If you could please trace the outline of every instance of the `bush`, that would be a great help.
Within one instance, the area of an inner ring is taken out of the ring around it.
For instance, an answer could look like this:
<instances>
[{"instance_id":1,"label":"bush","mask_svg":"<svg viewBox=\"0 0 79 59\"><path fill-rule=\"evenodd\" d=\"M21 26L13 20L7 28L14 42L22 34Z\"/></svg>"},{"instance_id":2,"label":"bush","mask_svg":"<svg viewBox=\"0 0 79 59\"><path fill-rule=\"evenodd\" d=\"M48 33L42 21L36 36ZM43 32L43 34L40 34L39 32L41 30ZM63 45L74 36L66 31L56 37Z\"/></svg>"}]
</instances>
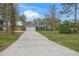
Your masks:
<instances>
[{"instance_id":1,"label":"bush","mask_svg":"<svg viewBox=\"0 0 79 59\"><path fill-rule=\"evenodd\" d=\"M17 25L16 30L21 31L25 31L26 28L22 26L18 26Z\"/></svg>"},{"instance_id":2,"label":"bush","mask_svg":"<svg viewBox=\"0 0 79 59\"><path fill-rule=\"evenodd\" d=\"M39 29L38 27L35 28L37 32Z\"/></svg>"},{"instance_id":3,"label":"bush","mask_svg":"<svg viewBox=\"0 0 79 59\"><path fill-rule=\"evenodd\" d=\"M46 27L36 27L36 31L52 31L52 28Z\"/></svg>"},{"instance_id":4,"label":"bush","mask_svg":"<svg viewBox=\"0 0 79 59\"><path fill-rule=\"evenodd\" d=\"M71 27L69 23L67 21L66 23L60 24L58 27L59 34L60 33L70 33L71 31Z\"/></svg>"},{"instance_id":5,"label":"bush","mask_svg":"<svg viewBox=\"0 0 79 59\"><path fill-rule=\"evenodd\" d=\"M22 31L25 31L27 29L24 27L22 27Z\"/></svg>"}]
</instances>

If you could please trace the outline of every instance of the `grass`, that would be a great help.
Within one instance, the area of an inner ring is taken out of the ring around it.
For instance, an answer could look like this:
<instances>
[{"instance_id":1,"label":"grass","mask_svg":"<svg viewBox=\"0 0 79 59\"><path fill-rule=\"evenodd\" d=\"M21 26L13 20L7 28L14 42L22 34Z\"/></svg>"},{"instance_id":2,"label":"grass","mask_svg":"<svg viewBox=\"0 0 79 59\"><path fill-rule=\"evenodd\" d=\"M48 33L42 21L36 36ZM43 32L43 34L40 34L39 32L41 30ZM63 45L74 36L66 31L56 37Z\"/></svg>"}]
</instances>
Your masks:
<instances>
[{"instance_id":1,"label":"grass","mask_svg":"<svg viewBox=\"0 0 79 59\"><path fill-rule=\"evenodd\" d=\"M37 31L47 37L48 39L57 43L64 46L79 52L79 34L78 33L74 34L60 34L56 31Z\"/></svg>"},{"instance_id":2,"label":"grass","mask_svg":"<svg viewBox=\"0 0 79 59\"><path fill-rule=\"evenodd\" d=\"M4 32L0 32L0 51L4 50L6 48L10 45L15 42L22 33L18 33L20 32L16 33L14 34L16 35L11 35Z\"/></svg>"}]
</instances>

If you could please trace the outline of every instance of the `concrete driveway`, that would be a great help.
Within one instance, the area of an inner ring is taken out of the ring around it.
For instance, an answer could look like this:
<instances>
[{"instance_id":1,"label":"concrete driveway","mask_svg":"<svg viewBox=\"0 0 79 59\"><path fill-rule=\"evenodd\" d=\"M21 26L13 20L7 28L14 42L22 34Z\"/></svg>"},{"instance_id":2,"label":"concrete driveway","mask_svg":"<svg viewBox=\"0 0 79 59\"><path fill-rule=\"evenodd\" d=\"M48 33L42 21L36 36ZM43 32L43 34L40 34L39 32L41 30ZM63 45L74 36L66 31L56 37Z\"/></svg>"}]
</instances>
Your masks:
<instances>
[{"instance_id":1,"label":"concrete driveway","mask_svg":"<svg viewBox=\"0 0 79 59\"><path fill-rule=\"evenodd\" d=\"M79 56L79 53L68 48L62 46L58 44L47 39L47 38L35 31L34 32L35 28L33 27L29 27L28 26L27 31L25 31L23 35L18 39L20 40L18 40L13 44L4 50L5 51L0 52L0 55L3 56Z\"/></svg>"}]
</instances>

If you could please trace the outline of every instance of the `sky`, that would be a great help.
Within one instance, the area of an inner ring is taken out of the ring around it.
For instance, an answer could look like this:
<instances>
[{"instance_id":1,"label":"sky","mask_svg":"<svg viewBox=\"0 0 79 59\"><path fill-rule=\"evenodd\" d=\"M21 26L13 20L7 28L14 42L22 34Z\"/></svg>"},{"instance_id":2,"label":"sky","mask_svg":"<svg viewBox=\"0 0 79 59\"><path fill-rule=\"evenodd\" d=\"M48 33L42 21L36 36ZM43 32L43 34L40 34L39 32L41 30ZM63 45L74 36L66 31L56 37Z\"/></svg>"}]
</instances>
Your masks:
<instances>
[{"instance_id":1,"label":"sky","mask_svg":"<svg viewBox=\"0 0 79 59\"><path fill-rule=\"evenodd\" d=\"M26 16L28 21L33 21L34 18L44 18L44 14L48 14L49 6L52 4L46 3L41 4L43 3L24 3L26 4L22 3L24 4L19 4L19 9L20 15L24 15L23 14Z\"/></svg>"},{"instance_id":2,"label":"sky","mask_svg":"<svg viewBox=\"0 0 79 59\"><path fill-rule=\"evenodd\" d=\"M52 4L46 3L24 3L26 4L22 3L24 4L19 4L20 10L21 15L23 12L24 11L32 10L41 14L46 13L48 12L49 8L49 6Z\"/></svg>"},{"instance_id":3,"label":"sky","mask_svg":"<svg viewBox=\"0 0 79 59\"><path fill-rule=\"evenodd\" d=\"M24 14L27 18L27 21L33 21L33 19L38 18L44 18L45 14L48 14L50 9L53 4L52 2L52 4L50 3L21 3L23 4L19 4L18 10L19 8L19 14L22 15ZM63 20L68 19L73 19L72 15L70 18L69 16L69 18L64 15L62 16L63 15L59 15L61 20L65 21ZM54 3L56 6L57 10L58 11L62 9L62 7L60 3L55 3L57 4Z\"/></svg>"}]
</instances>

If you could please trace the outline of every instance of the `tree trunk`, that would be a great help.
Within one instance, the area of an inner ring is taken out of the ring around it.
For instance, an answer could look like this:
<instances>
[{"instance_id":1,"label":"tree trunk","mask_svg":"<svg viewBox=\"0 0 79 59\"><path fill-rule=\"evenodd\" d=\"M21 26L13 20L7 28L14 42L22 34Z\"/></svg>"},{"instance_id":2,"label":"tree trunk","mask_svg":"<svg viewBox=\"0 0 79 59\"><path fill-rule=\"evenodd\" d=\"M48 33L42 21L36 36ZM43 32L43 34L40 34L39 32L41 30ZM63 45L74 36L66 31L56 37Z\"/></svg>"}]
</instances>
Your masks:
<instances>
[{"instance_id":1,"label":"tree trunk","mask_svg":"<svg viewBox=\"0 0 79 59\"><path fill-rule=\"evenodd\" d=\"M6 6L6 16L7 26L7 30L10 34L14 34L15 28L15 23L16 25L15 18L15 11L14 7L12 3L7 3Z\"/></svg>"},{"instance_id":2,"label":"tree trunk","mask_svg":"<svg viewBox=\"0 0 79 59\"><path fill-rule=\"evenodd\" d=\"M76 24L77 22L77 3L75 3L75 15L74 26L74 32L77 32Z\"/></svg>"},{"instance_id":3,"label":"tree trunk","mask_svg":"<svg viewBox=\"0 0 79 59\"><path fill-rule=\"evenodd\" d=\"M10 11L10 6L7 2L6 7L6 16L7 28L7 32L10 33L11 33L11 27L10 24L11 26L10 19L11 21L10 13L11 9Z\"/></svg>"},{"instance_id":4,"label":"tree trunk","mask_svg":"<svg viewBox=\"0 0 79 59\"><path fill-rule=\"evenodd\" d=\"M16 25L15 16L15 12L16 12L15 8L13 4L11 4L11 13L12 11L11 16L11 26L12 34L14 34L15 29Z\"/></svg>"}]
</instances>

